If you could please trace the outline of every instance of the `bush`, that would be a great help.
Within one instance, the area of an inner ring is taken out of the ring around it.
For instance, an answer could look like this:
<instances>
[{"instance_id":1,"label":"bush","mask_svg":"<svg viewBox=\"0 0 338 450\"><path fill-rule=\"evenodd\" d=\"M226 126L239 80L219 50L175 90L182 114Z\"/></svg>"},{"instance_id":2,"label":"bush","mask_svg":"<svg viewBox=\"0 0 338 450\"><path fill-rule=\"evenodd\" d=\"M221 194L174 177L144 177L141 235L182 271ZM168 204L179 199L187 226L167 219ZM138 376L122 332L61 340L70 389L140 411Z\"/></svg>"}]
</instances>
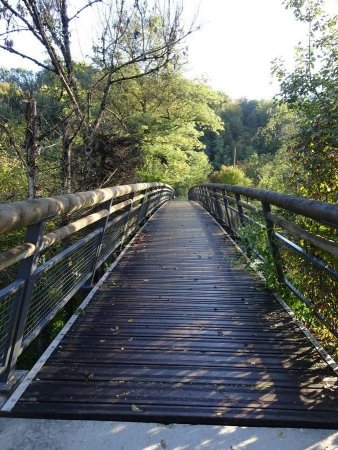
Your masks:
<instances>
[{"instance_id":1,"label":"bush","mask_svg":"<svg viewBox=\"0 0 338 450\"><path fill-rule=\"evenodd\" d=\"M251 186L252 184L252 180L246 176L244 172L241 168L237 167L229 166L222 165L219 171L213 172L210 176L210 181L214 183L230 184L234 185L238 185Z\"/></svg>"}]
</instances>

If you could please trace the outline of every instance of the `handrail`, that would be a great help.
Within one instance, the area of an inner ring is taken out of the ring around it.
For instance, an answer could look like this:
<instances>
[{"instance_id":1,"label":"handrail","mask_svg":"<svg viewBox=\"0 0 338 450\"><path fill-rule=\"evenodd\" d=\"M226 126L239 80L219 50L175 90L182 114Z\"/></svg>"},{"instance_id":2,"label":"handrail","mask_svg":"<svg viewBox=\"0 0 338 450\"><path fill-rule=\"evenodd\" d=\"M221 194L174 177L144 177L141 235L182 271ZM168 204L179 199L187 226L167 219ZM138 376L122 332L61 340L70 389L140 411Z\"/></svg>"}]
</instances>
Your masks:
<instances>
[{"instance_id":1,"label":"handrail","mask_svg":"<svg viewBox=\"0 0 338 450\"><path fill-rule=\"evenodd\" d=\"M157 209L167 201L173 198L174 192L171 186L156 182L125 185L85 192L63 195L51 198L42 198L0 205L0 233L6 236L9 232L26 227L24 242L12 248L0 253L0 271L5 268L13 269L15 264L16 274L11 283L0 290L0 382L7 384L11 378L19 355L76 293L81 289L91 289L96 275L106 260L120 250L125 243L135 234L141 224L145 223ZM45 223L62 217L76 212L83 212L74 216L74 221L44 234Z\"/></svg>"},{"instance_id":2,"label":"handrail","mask_svg":"<svg viewBox=\"0 0 338 450\"><path fill-rule=\"evenodd\" d=\"M274 266L275 272L274 283L290 291L311 309L313 315L338 339L338 318L336 313L338 293L338 242L335 242L333 229L338 227L338 205L271 191L236 185L210 183L194 186L189 191L189 199L196 201L215 217L230 234L244 244L249 255L266 267ZM331 233L332 239L314 232L313 220L320 223L327 233ZM265 228L265 237L259 234ZM271 211L272 206L276 208L276 213ZM250 198L255 204L248 203ZM261 210L257 204L258 200L261 205ZM246 201L242 201L242 196L246 197ZM288 214L283 218L283 212ZM301 222L297 219L301 216Z\"/></svg>"},{"instance_id":3,"label":"handrail","mask_svg":"<svg viewBox=\"0 0 338 450\"><path fill-rule=\"evenodd\" d=\"M0 204L0 233L5 233L23 227L56 217L58 215L62 216L76 212L102 203L111 199L146 190L146 189L158 187L166 187L172 190L171 186L160 183L154 182L152 183L143 183L118 186L73 194L67 194L49 198L41 198L5 204Z\"/></svg>"},{"instance_id":4,"label":"handrail","mask_svg":"<svg viewBox=\"0 0 338 450\"><path fill-rule=\"evenodd\" d=\"M201 184L200 187L205 187L224 190L248 197L252 199L259 200L287 210L294 213L298 214L317 220L323 221L338 226L338 205L305 198L298 197L294 195L286 194L278 192L260 189L242 186L225 184L211 183L209 184ZM190 192L195 188L193 187Z\"/></svg>"}]
</instances>

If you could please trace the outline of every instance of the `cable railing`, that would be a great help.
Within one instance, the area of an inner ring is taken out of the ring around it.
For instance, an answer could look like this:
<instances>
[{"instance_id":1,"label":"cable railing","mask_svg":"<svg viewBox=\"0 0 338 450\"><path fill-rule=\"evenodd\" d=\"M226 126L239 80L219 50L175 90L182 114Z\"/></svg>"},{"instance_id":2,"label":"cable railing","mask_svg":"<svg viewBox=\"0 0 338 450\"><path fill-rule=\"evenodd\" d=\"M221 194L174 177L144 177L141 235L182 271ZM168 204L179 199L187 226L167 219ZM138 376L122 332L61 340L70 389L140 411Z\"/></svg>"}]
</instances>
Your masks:
<instances>
[{"instance_id":1,"label":"cable railing","mask_svg":"<svg viewBox=\"0 0 338 450\"><path fill-rule=\"evenodd\" d=\"M48 198L43 198L0 205L0 234L7 237L12 233L24 229L23 243L0 253L0 280L5 280L4 273L11 272L13 277L0 291L0 382L4 384L11 382L18 357L31 342L80 289L90 289L107 259L118 252L161 205L173 198L174 192L170 186L160 183L140 183Z\"/></svg>"},{"instance_id":2,"label":"cable railing","mask_svg":"<svg viewBox=\"0 0 338 450\"><path fill-rule=\"evenodd\" d=\"M286 292L291 291L311 312L316 319L338 339L338 241L337 237L338 217L338 205L317 201L271 191L225 184L201 184L190 189L188 198L201 204L238 242L243 244L250 258L258 268L262 268L270 286L277 284Z\"/></svg>"}]
</instances>

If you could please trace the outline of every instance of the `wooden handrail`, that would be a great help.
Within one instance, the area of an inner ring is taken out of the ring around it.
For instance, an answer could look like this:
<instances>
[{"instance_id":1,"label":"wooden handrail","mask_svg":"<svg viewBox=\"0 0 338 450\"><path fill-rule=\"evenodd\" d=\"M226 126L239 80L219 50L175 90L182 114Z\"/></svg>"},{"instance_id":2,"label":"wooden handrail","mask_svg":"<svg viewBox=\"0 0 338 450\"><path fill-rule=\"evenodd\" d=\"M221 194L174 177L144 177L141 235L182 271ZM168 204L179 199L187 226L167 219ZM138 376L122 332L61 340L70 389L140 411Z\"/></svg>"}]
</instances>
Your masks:
<instances>
[{"instance_id":1,"label":"wooden handrail","mask_svg":"<svg viewBox=\"0 0 338 450\"><path fill-rule=\"evenodd\" d=\"M242 242L247 249L248 255L265 265L266 273L270 272L271 260L275 267L274 286L288 289L312 310L313 315L338 339L337 320L332 318L332 302L336 301L335 291L338 280L338 271L336 267L338 252L338 244L335 240L334 233L327 231L338 226L338 205L276 192L235 185L210 183L195 186L189 190L189 198L198 202L212 215L219 221L232 236ZM320 222L326 226L325 230L331 237L317 235L312 229L312 222L302 218L309 218ZM307 263L317 275L312 277L304 286L300 286L300 274L304 265L304 280L308 280L306 271ZM330 292L324 295L318 294L316 282L332 288ZM242 196L260 202L261 209L242 200ZM287 213L285 218L283 212L290 212L302 216L300 223L295 217L293 223ZM266 232L265 236L256 236L257 226ZM292 263L298 265L294 273L289 270ZM277 214L272 213L271 206L278 207ZM291 258L285 256L288 251ZM243 207L248 211L244 212Z\"/></svg>"},{"instance_id":2,"label":"wooden handrail","mask_svg":"<svg viewBox=\"0 0 338 450\"><path fill-rule=\"evenodd\" d=\"M129 194L159 187L165 187L172 191L171 186L155 182L153 183L143 183L118 186L73 194L67 194L49 198L41 198L5 204L0 204L0 234L6 233L14 230L54 218L59 215L62 216L76 212L100 204L113 198L121 197Z\"/></svg>"},{"instance_id":3,"label":"wooden handrail","mask_svg":"<svg viewBox=\"0 0 338 450\"><path fill-rule=\"evenodd\" d=\"M248 197L252 199L259 200L282 208L294 213L298 214L317 220L324 221L338 227L338 205L331 203L323 202L315 200L298 197L294 195L280 193L278 192L242 186L224 184L208 183L195 186L189 190L190 197L196 187L204 187L223 190Z\"/></svg>"},{"instance_id":4,"label":"wooden handrail","mask_svg":"<svg viewBox=\"0 0 338 450\"><path fill-rule=\"evenodd\" d=\"M91 289L96 276L109 258L113 258L146 221L167 201L173 198L174 192L171 186L157 182L125 185L74 194L63 195L51 198L43 198L0 205L0 233L6 233L26 226L24 242L0 254L0 270L16 265L16 279L0 290L0 305L2 310L0 316L0 382L7 383L11 378L18 356L75 294L82 289ZM78 211L82 213L72 217L73 221L44 235L46 222ZM63 243L50 252L45 252L41 258L42 251L58 242Z\"/></svg>"}]
</instances>

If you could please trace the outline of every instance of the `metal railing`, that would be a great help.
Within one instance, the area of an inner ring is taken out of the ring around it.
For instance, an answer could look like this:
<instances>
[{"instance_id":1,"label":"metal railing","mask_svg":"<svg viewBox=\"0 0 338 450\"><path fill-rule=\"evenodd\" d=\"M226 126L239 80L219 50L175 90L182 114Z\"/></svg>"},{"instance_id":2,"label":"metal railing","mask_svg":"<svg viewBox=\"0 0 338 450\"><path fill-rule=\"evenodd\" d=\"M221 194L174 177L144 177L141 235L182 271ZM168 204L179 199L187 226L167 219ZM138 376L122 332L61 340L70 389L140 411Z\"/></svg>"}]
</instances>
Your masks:
<instances>
[{"instance_id":1,"label":"metal railing","mask_svg":"<svg viewBox=\"0 0 338 450\"><path fill-rule=\"evenodd\" d=\"M92 287L95 275L109 257L118 251L150 216L164 203L173 198L173 190L170 186L160 183L145 183L121 186L80 193L64 195L52 198L43 198L0 205L0 233L10 237L11 232L25 228L23 243L0 254L0 280L5 271L11 271L15 274L12 280L0 290L0 382L7 383L11 380L17 359L22 352L42 330L80 289ZM45 234L46 228L53 230Z\"/></svg>"},{"instance_id":2,"label":"metal railing","mask_svg":"<svg viewBox=\"0 0 338 450\"><path fill-rule=\"evenodd\" d=\"M201 184L190 189L188 198L199 203L220 222L229 233L240 242L244 243L247 253L258 266L265 267L265 276L271 276L272 286L275 282L289 290L309 308L313 315L338 339L338 245L337 238L338 216L338 205L302 198L276 192L226 184Z\"/></svg>"}]
</instances>

